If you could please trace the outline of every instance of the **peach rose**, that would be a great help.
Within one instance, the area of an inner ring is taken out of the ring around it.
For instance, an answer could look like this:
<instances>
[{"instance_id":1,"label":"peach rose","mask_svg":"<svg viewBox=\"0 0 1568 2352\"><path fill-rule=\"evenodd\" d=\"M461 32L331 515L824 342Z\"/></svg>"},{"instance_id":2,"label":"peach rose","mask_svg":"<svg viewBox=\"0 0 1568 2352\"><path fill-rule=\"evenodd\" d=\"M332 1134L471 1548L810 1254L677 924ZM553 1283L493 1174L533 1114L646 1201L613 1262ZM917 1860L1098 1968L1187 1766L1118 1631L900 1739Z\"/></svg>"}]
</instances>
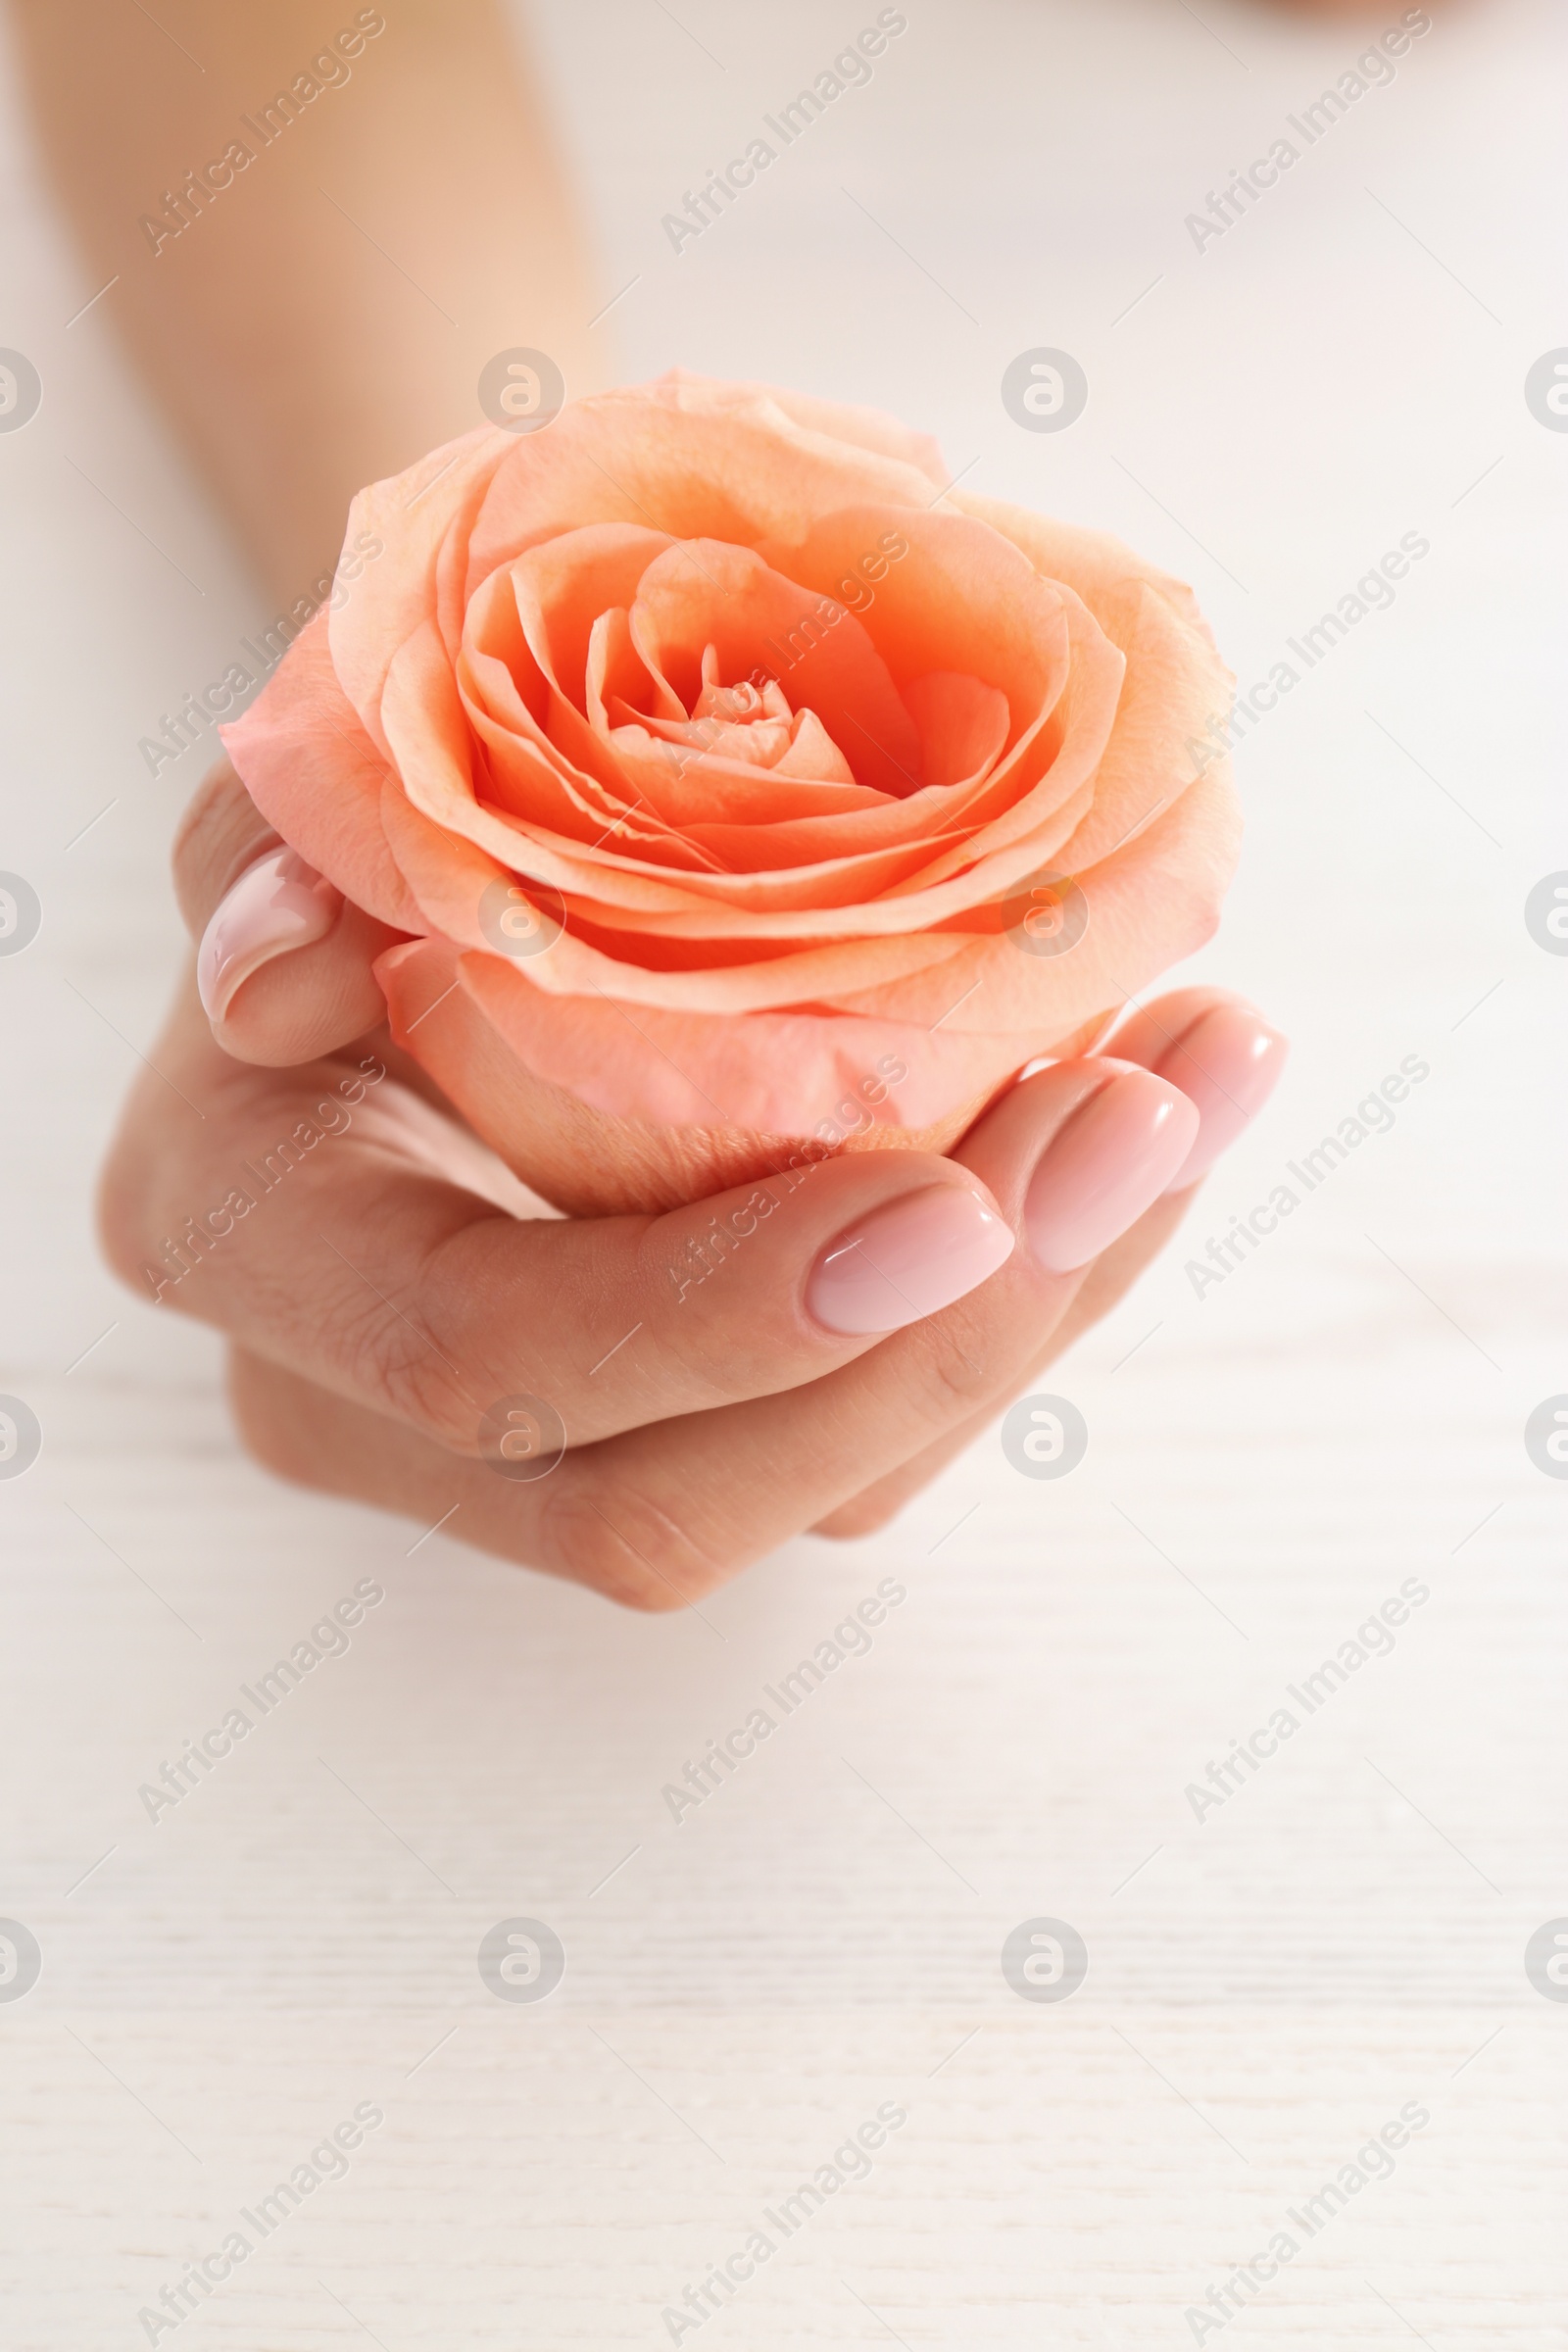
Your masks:
<instances>
[{"instance_id":1,"label":"peach rose","mask_svg":"<svg viewBox=\"0 0 1568 2352\"><path fill-rule=\"evenodd\" d=\"M394 1034L528 1183L576 1213L671 1205L839 1142L946 1149L1024 1063L1093 1036L1126 998L1211 934L1240 824L1226 765L1193 757L1231 685L1189 591L1105 537L954 490L935 445L880 415L797 394L679 375L574 403L537 434L483 427L359 495L348 525L384 543L336 611L318 613L224 744L256 803L284 838L364 908L407 937L376 962Z\"/></svg>"}]
</instances>

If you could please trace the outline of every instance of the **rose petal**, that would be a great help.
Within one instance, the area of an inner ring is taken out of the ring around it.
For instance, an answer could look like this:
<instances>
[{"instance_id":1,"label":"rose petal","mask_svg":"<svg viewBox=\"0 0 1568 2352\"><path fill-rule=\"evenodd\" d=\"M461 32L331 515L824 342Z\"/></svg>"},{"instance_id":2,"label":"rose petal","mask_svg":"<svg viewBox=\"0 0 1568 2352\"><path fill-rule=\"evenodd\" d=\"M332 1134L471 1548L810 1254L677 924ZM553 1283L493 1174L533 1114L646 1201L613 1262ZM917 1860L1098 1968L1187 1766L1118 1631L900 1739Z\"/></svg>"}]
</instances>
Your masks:
<instances>
[{"instance_id":1,"label":"rose petal","mask_svg":"<svg viewBox=\"0 0 1568 2352\"><path fill-rule=\"evenodd\" d=\"M890 1127L923 1127L991 1091L1030 1057L1017 1036L954 1035L848 1015L801 1011L680 1013L640 1005L634 1011L603 997L547 996L517 967L487 956L463 956L457 965L463 985L520 1060L540 1076L612 1115L658 1124L736 1127L791 1136L807 1136L877 1074L879 1061L902 1061L909 1075L888 1094L880 1115Z\"/></svg>"},{"instance_id":2,"label":"rose petal","mask_svg":"<svg viewBox=\"0 0 1568 2352\"><path fill-rule=\"evenodd\" d=\"M813 710L861 783L895 797L918 788L919 736L874 646L858 622L832 599L812 596L747 549L701 540L665 551L648 565L628 616L634 644L651 669L666 677L685 710L693 709L702 689L701 655L711 646L726 683L745 679L755 671L787 672L786 696L793 710Z\"/></svg>"},{"instance_id":3,"label":"rose petal","mask_svg":"<svg viewBox=\"0 0 1568 2352\"><path fill-rule=\"evenodd\" d=\"M312 626L227 742L271 821L355 899L418 937L380 959L395 1029L509 1155L549 1148L557 1180L585 1205L732 1172L773 1133L799 1133L815 1101L853 1090L880 1052L906 1069L890 1133L956 1135L970 1108L1022 1062L1092 1034L1111 1006L1208 935L1237 844L1235 795L1209 748L1231 685L1187 589L1103 537L951 491L935 445L869 411L679 375L569 407L542 435L475 432L357 500L350 534L379 544L338 613ZM1050 871L1074 874L1090 919L1064 955L1030 954L1011 920L1019 896ZM560 892L567 926L542 956L502 956L489 910L498 886ZM438 976L450 995L414 1001Z\"/></svg>"},{"instance_id":4,"label":"rose petal","mask_svg":"<svg viewBox=\"0 0 1568 2352\"><path fill-rule=\"evenodd\" d=\"M387 751L379 717L381 695L392 660L405 640L435 613L437 573L442 550L449 540L463 540L497 467L506 458L514 436L484 426L434 451L404 473L375 483L359 493L351 506L345 546L369 538L379 550L329 622L332 662L343 689L379 750Z\"/></svg>"},{"instance_id":5,"label":"rose petal","mask_svg":"<svg viewBox=\"0 0 1568 2352\"><path fill-rule=\"evenodd\" d=\"M836 402L806 393L747 381L727 382L674 368L657 381L690 389L709 406L754 407L764 403L815 434L916 466L941 490L950 483L951 471L935 439L873 408Z\"/></svg>"},{"instance_id":6,"label":"rose petal","mask_svg":"<svg viewBox=\"0 0 1568 2352\"><path fill-rule=\"evenodd\" d=\"M934 786L975 784L989 775L1003 752L1009 732L1009 708L1004 694L970 674L938 670L908 682L903 697L921 736L923 772Z\"/></svg>"},{"instance_id":7,"label":"rose petal","mask_svg":"<svg viewBox=\"0 0 1568 2352\"><path fill-rule=\"evenodd\" d=\"M381 794L392 773L339 684L330 655L327 613L322 611L308 624L264 691L239 719L218 729L225 750L260 811L299 853L367 911L396 928L418 929L418 912L387 846L380 822Z\"/></svg>"}]
</instances>

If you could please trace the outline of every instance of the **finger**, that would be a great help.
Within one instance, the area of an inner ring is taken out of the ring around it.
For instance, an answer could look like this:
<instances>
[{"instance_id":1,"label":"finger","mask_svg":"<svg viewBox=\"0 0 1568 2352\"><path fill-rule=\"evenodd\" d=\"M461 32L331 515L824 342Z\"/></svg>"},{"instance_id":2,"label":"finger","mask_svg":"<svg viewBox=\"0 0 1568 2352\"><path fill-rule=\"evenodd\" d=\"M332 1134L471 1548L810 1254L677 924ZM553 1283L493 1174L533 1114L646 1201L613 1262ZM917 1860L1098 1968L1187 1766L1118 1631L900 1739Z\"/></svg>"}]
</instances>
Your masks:
<instances>
[{"instance_id":1,"label":"finger","mask_svg":"<svg viewBox=\"0 0 1568 2352\"><path fill-rule=\"evenodd\" d=\"M520 1565L535 1567L589 1586L608 1598L647 1611L668 1611L696 1602L721 1577L716 1573L695 1578L672 1558L662 1568L621 1544L593 1559L568 1547L553 1553L540 1532L540 1492L551 1476L529 1483L497 1474L488 1462L453 1453L435 1441L365 1406L323 1390L286 1367L236 1347L229 1351L229 1402L242 1443L262 1466L294 1483L401 1514L415 1524Z\"/></svg>"},{"instance_id":2,"label":"finger","mask_svg":"<svg viewBox=\"0 0 1568 2352\"><path fill-rule=\"evenodd\" d=\"M882 1527L995 1422L998 1414L1019 1395L1027 1392L1042 1372L1070 1348L1076 1339L1110 1311L1174 1233L1186 1212L1188 1196L1168 1191L1087 1270L1060 1320L1026 1366L977 1411L813 1526L812 1533L838 1540L856 1540Z\"/></svg>"},{"instance_id":3,"label":"finger","mask_svg":"<svg viewBox=\"0 0 1568 2352\"><path fill-rule=\"evenodd\" d=\"M371 1054L356 1064L320 1060L284 1076L231 1071L184 1155L144 1154L134 1169L117 1158L115 1189L135 1204L109 1236L114 1263L157 1297L343 1396L409 1422L457 1451L477 1452L491 1407L517 1396L544 1398L573 1446L647 1421L708 1409L813 1380L861 1354L882 1334L935 1312L990 1275L1014 1248L1014 1232L975 1176L942 1156L899 1150L798 1162L761 1181L658 1216L530 1220L497 1210L461 1156L473 1147L438 1110L400 1088Z\"/></svg>"},{"instance_id":4,"label":"finger","mask_svg":"<svg viewBox=\"0 0 1568 2352\"><path fill-rule=\"evenodd\" d=\"M375 956L402 936L363 912L279 839L254 805L226 762L204 781L181 820L172 852L176 896L198 948L196 981L217 1041L238 1059L277 1066L306 1061L348 1043L384 1020L385 1003L370 966Z\"/></svg>"},{"instance_id":5,"label":"finger","mask_svg":"<svg viewBox=\"0 0 1568 2352\"><path fill-rule=\"evenodd\" d=\"M1197 988L1170 994L1135 1013L1113 1036L1104 1051L1152 1069L1181 1089L1199 1109L1200 1124L1190 1157L1173 1179L1172 1190L1183 1191L1196 1184L1251 1122L1278 1085L1289 1052L1289 1043L1248 1001L1223 991Z\"/></svg>"},{"instance_id":6,"label":"finger","mask_svg":"<svg viewBox=\"0 0 1568 2352\"><path fill-rule=\"evenodd\" d=\"M1282 1073L1289 1044L1246 1001L1224 991L1199 988L1173 993L1134 1015L1109 1042L1118 1057L1150 1066L1186 1093L1200 1112L1199 1136L1163 1198L1092 1267L1057 1327L1023 1376L958 1428L856 1497L813 1531L838 1538L858 1537L882 1525L991 1423L997 1412L1114 1305L1181 1221L1196 1182L1260 1110Z\"/></svg>"},{"instance_id":7,"label":"finger","mask_svg":"<svg viewBox=\"0 0 1568 2352\"><path fill-rule=\"evenodd\" d=\"M538 1480L512 1484L487 1461L475 1462L364 1405L330 1395L287 1368L236 1348L230 1358L230 1398L241 1437L254 1456L276 1474L308 1487L391 1509L480 1549L587 1584L610 1599L648 1611L672 1610L698 1600L731 1570L714 1558L696 1563L673 1526L625 1509L610 1477L586 1500L597 1525L593 1544L550 1544L540 1527ZM889 1520L995 1413L991 1405L817 1524L813 1532L848 1539L868 1533ZM1099 1259L1084 1285L1102 1282L1109 1267L1120 1266L1119 1287L1125 1289L1180 1217L1181 1203L1168 1198L1155 1203L1129 1236ZM1023 1388L1059 1349L1048 1347L1014 1387ZM641 1546L626 1531L635 1522Z\"/></svg>"},{"instance_id":8,"label":"finger","mask_svg":"<svg viewBox=\"0 0 1568 2352\"><path fill-rule=\"evenodd\" d=\"M291 1373L247 1374L270 1405L251 1404L250 1443L283 1472L342 1492L394 1496L402 1508L434 1521L458 1505L450 1526L466 1540L644 1607L666 1607L702 1593L906 1457L914 1442L929 1442L966 1418L976 1400L1024 1366L1070 1300L1083 1272L1053 1270L1089 1228L1086 1201L1115 1184L1123 1216L1134 1216L1158 1195L1191 1143L1197 1116L1174 1089L1147 1072L1111 1062L1061 1064L1013 1090L965 1141L965 1160L1027 1242L960 1301L884 1340L858 1360L795 1389L643 1428L551 1458L474 1464L403 1438L362 1407L314 1406ZM1142 1199L1136 1204L1124 1171L1131 1160L1142 1165Z\"/></svg>"},{"instance_id":9,"label":"finger","mask_svg":"<svg viewBox=\"0 0 1568 2352\"><path fill-rule=\"evenodd\" d=\"M1196 1113L1174 1088L1145 1071L1103 1061L1057 1065L1010 1091L966 1139L961 1155L1021 1234L1021 1246L996 1274L952 1307L884 1341L857 1362L789 1394L629 1434L566 1459L541 1490L543 1562L606 1587L631 1578L636 1561L649 1562L680 1590L700 1590L837 1508L866 1485L962 1422L1026 1368L1084 1278L1078 1249L1092 1256L1161 1193L1196 1133Z\"/></svg>"}]
</instances>

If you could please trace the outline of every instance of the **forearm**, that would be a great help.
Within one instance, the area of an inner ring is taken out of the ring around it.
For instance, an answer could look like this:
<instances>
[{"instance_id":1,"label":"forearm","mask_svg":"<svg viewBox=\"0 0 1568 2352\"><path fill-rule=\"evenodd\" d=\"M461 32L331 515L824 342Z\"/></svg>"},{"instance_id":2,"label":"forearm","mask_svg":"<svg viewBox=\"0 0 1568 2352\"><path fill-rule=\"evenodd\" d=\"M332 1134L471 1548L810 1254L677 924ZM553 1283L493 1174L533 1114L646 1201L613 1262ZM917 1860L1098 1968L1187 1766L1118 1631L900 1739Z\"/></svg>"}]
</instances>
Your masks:
<instances>
[{"instance_id":1,"label":"forearm","mask_svg":"<svg viewBox=\"0 0 1568 2352\"><path fill-rule=\"evenodd\" d=\"M44 152L97 284L119 275L105 299L121 336L235 523L272 591L290 598L334 560L352 492L480 420L474 386L486 360L506 346L538 347L556 359L573 395L595 387L596 356L586 324L598 306L581 231L537 91L494 0L394 0L384 9L360 9L350 0L256 0L212 11L187 0L161 0L157 26L141 10L89 0L13 0L22 61Z\"/></svg>"}]
</instances>

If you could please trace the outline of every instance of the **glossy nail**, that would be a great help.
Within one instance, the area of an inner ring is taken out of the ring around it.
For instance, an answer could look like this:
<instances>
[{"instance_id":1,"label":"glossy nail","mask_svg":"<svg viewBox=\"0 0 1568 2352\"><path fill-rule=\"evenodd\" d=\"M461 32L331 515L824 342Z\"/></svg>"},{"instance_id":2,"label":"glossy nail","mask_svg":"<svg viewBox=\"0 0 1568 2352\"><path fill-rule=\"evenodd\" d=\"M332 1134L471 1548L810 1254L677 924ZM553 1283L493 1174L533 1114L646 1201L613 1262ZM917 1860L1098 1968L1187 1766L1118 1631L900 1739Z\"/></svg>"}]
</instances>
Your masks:
<instances>
[{"instance_id":1,"label":"glossy nail","mask_svg":"<svg viewBox=\"0 0 1568 2352\"><path fill-rule=\"evenodd\" d=\"M210 1020L220 1020L243 983L272 957L314 944L331 931L343 903L340 892L291 849L281 845L253 863L227 893L209 921L198 952L196 985Z\"/></svg>"},{"instance_id":2,"label":"glossy nail","mask_svg":"<svg viewBox=\"0 0 1568 2352\"><path fill-rule=\"evenodd\" d=\"M1052 1273L1065 1274L1085 1265L1130 1227L1166 1187L1191 1151L1200 1126L1198 1109L1177 1087L1138 1066L1107 1062L1117 1073L1074 1114L1049 1145L1031 1179L1024 1208L1025 1229L1035 1260Z\"/></svg>"},{"instance_id":3,"label":"glossy nail","mask_svg":"<svg viewBox=\"0 0 1568 2352\"><path fill-rule=\"evenodd\" d=\"M872 1211L829 1246L815 1263L807 1283L806 1301L814 1319L832 1333L855 1336L894 1331L935 1313L984 1282L1010 1256L1016 1237L998 1211L964 1185L943 1184L916 1191Z\"/></svg>"},{"instance_id":4,"label":"glossy nail","mask_svg":"<svg viewBox=\"0 0 1568 2352\"><path fill-rule=\"evenodd\" d=\"M1156 1066L1158 1074L1179 1088L1200 1112L1200 1127L1191 1152L1172 1178L1169 1190L1182 1190L1198 1181L1248 1126L1275 1089L1289 1054L1289 1040L1272 1028L1250 1006L1226 1003L1207 1011L1162 1054Z\"/></svg>"}]
</instances>

